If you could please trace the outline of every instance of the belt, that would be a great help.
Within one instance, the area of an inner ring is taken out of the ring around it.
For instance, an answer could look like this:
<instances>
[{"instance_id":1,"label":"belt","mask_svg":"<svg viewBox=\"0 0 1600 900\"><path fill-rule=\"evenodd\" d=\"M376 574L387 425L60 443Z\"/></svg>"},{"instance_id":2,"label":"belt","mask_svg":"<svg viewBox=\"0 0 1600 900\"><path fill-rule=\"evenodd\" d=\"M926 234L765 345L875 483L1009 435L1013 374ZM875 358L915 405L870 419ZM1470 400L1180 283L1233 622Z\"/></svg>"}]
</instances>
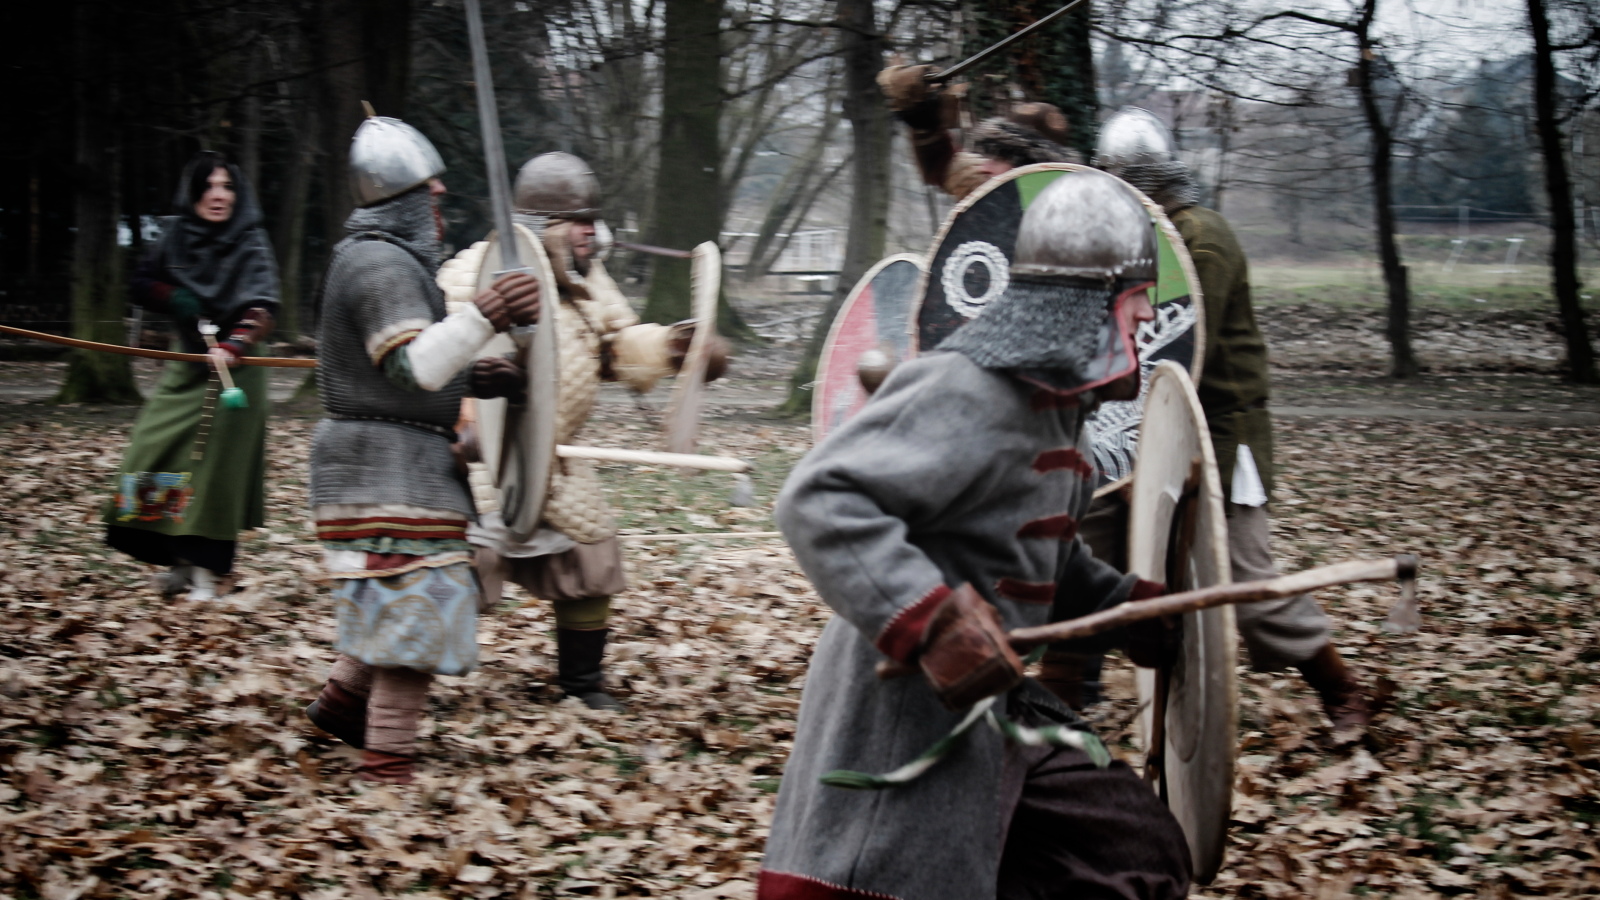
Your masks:
<instances>
[{"instance_id":1,"label":"belt","mask_svg":"<svg viewBox=\"0 0 1600 900\"><path fill-rule=\"evenodd\" d=\"M371 421L402 425L426 431L446 438L453 443L458 442L458 436L455 429L434 424L392 417L328 414L327 418L338 421Z\"/></svg>"}]
</instances>

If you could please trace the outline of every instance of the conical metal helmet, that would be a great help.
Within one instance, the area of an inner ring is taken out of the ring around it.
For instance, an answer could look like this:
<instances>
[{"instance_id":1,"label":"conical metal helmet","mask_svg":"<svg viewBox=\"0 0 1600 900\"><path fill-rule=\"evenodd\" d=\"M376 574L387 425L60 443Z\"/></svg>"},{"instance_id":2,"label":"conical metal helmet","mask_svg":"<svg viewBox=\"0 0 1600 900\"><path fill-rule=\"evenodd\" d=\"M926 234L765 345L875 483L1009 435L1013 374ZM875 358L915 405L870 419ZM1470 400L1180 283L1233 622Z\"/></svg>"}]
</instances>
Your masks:
<instances>
[{"instance_id":1,"label":"conical metal helmet","mask_svg":"<svg viewBox=\"0 0 1600 900\"><path fill-rule=\"evenodd\" d=\"M1017 276L1071 277L1109 280L1154 280L1157 272L1157 244L1151 217L1128 184L1103 172L1081 169L1065 173L1043 189L1028 207L1019 226L1011 270Z\"/></svg>"},{"instance_id":2,"label":"conical metal helmet","mask_svg":"<svg viewBox=\"0 0 1600 900\"><path fill-rule=\"evenodd\" d=\"M1178 161L1175 142L1169 129L1157 116L1145 109L1134 107L1125 107L1108 118L1100 128L1093 165L1117 175L1125 166L1170 163Z\"/></svg>"},{"instance_id":3,"label":"conical metal helmet","mask_svg":"<svg viewBox=\"0 0 1600 900\"><path fill-rule=\"evenodd\" d=\"M444 173L445 166L436 148L420 131L396 118L370 115L358 128L353 138L350 153L350 170L352 191L357 206L365 207L404 193Z\"/></svg>"},{"instance_id":4,"label":"conical metal helmet","mask_svg":"<svg viewBox=\"0 0 1600 900\"><path fill-rule=\"evenodd\" d=\"M573 154L557 151L536 156L523 165L516 178L514 189L514 201L518 213L570 219L595 219L600 216L598 183L593 172L583 160Z\"/></svg>"}]
</instances>

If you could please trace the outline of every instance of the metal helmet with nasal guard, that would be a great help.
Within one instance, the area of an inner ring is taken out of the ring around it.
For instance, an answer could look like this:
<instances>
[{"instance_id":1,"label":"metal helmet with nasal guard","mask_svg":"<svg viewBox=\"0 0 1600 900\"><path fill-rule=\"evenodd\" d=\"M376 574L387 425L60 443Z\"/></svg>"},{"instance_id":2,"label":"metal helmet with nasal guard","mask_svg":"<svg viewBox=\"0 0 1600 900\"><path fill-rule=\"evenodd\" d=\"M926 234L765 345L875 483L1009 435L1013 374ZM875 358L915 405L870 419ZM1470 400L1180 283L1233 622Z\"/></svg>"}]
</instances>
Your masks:
<instances>
[{"instance_id":1,"label":"metal helmet with nasal guard","mask_svg":"<svg viewBox=\"0 0 1600 900\"><path fill-rule=\"evenodd\" d=\"M1061 395L1071 396L1140 372L1133 320L1123 309L1153 284L1158 266L1156 234L1149 213L1129 186L1109 174L1089 169L1077 169L1064 173L1039 192L1024 212L1017 234L1009 282L1005 292L939 347L964 353L981 367L1015 371Z\"/></svg>"},{"instance_id":2,"label":"metal helmet with nasal guard","mask_svg":"<svg viewBox=\"0 0 1600 900\"><path fill-rule=\"evenodd\" d=\"M554 218L595 220L600 217L598 181L589 166L574 154L556 151L536 156L523 165L516 178L514 188L514 203L518 213Z\"/></svg>"},{"instance_id":3,"label":"metal helmet with nasal guard","mask_svg":"<svg viewBox=\"0 0 1600 900\"><path fill-rule=\"evenodd\" d=\"M382 116L369 116L356 130L350 150L350 171L352 191L357 206L366 207L409 191L446 171L443 161L435 146L417 129L398 119Z\"/></svg>"}]
</instances>

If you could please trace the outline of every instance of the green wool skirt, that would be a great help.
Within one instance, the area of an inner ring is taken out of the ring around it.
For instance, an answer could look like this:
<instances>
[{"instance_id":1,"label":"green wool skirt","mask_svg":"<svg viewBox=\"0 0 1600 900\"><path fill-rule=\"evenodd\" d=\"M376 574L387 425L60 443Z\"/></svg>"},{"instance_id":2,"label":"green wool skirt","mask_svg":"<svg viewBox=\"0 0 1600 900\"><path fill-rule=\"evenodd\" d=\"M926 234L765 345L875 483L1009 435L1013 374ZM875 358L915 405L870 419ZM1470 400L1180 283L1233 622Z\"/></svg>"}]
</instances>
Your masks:
<instances>
[{"instance_id":1,"label":"green wool skirt","mask_svg":"<svg viewBox=\"0 0 1600 900\"><path fill-rule=\"evenodd\" d=\"M214 371L201 363L171 362L135 425L130 444L113 485L114 496L105 514L109 545L156 565L197 564L218 572L231 571L233 545L240 532L264 525L264 439L270 407L267 372L261 367L232 368L234 384L245 392L249 406L239 409L225 408L220 401L221 385Z\"/></svg>"}]
</instances>

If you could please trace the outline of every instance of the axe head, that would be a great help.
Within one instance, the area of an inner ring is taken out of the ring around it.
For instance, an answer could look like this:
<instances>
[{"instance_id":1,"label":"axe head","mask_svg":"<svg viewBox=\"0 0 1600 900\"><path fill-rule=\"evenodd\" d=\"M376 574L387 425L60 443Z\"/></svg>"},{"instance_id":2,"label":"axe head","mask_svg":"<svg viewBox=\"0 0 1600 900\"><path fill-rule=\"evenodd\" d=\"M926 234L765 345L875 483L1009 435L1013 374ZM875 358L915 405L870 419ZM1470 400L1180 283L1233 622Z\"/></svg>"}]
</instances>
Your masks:
<instances>
[{"instance_id":1,"label":"axe head","mask_svg":"<svg viewBox=\"0 0 1600 900\"><path fill-rule=\"evenodd\" d=\"M1391 609L1383 624L1383 629L1387 632L1397 634L1416 634L1421 628L1420 610L1416 594L1416 579L1418 560L1415 555L1402 554L1395 557L1396 576L1401 588L1401 595Z\"/></svg>"}]
</instances>

